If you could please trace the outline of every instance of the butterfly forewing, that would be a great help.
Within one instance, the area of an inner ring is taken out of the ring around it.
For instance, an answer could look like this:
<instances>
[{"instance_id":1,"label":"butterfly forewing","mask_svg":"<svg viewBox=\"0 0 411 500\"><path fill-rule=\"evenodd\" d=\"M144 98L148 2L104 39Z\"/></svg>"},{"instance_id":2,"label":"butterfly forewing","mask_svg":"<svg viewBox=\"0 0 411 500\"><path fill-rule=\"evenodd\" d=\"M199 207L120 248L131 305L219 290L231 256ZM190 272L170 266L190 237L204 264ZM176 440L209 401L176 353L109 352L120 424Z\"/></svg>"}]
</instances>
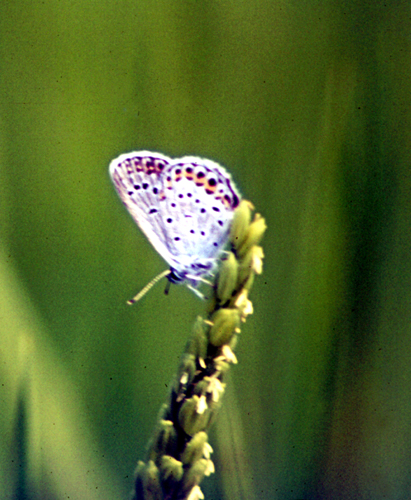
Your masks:
<instances>
[{"instance_id":1,"label":"butterfly forewing","mask_svg":"<svg viewBox=\"0 0 411 500\"><path fill-rule=\"evenodd\" d=\"M121 199L135 221L159 254L172 266L174 261L167 247L167 239L162 222L160 199L159 195L161 187L161 173L171 160L166 156L145 151L141 151L122 155L111 162L109 170L112 180Z\"/></svg>"}]
</instances>

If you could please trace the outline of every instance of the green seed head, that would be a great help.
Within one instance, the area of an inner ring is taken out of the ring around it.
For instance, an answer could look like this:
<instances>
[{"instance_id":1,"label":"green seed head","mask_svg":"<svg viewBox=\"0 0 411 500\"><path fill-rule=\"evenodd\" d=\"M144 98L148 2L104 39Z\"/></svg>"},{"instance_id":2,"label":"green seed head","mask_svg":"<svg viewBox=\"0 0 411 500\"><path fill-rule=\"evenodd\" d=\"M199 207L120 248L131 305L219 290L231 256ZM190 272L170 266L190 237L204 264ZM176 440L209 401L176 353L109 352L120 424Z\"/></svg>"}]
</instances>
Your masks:
<instances>
[{"instance_id":1,"label":"green seed head","mask_svg":"<svg viewBox=\"0 0 411 500\"><path fill-rule=\"evenodd\" d=\"M210 418L210 411L206 406L204 409L204 396L200 396L194 395L193 397L186 400L183 404L179 412L179 423L187 435L192 436L198 432L205 430L207 428Z\"/></svg>"},{"instance_id":2,"label":"green seed head","mask_svg":"<svg viewBox=\"0 0 411 500\"><path fill-rule=\"evenodd\" d=\"M256 214L253 222L249 226L244 239L242 243L238 248L237 253L241 259L245 257L246 253L250 250L253 245L258 245L262 238L267 227L266 224L265 219L258 214Z\"/></svg>"},{"instance_id":3,"label":"green seed head","mask_svg":"<svg viewBox=\"0 0 411 500\"><path fill-rule=\"evenodd\" d=\"M183 466L182 462L169 455L165 455L161 458L160 469L160 473L162 482L166 481L171 487L170 483L178 483L181 479L183 475Z\"/></svg>"},{"instance_id":4,"label":"green seed head","mask_svg":"<svg viewBox=\"0 0 411 500\"><path fill-rule=\"evenodd\" d=\"M139 470L138 475L136 482L136 490L141 489L143 494L142 498L153 500L162 500L162 495L159 476L159 471L157 467L151 459L146 465Z\"/></svg>"},{"instance_id":5,"label":"green seed head","mask_svg":"<svg viewBox=\"0 0 411 500\"><path fill-rule=\"evenodd\" d=\"M184 464L193 464L197 461L203 457L205 444L207 443L208 439L207 435L204 431L196 433L191 440L187 445L181 457L181 459Z\"/></svg>"},{"instance_id":6,"label":"green seed head","mask_svg":"<svg viewBox=\"0 0 411 500\"><path fill-rule=\"evenodd\" d=\"M252 206L250 202L243 199L240 204L236 210L235 210L232 222L229 239L230 241L236 249L240 247L243 243L245 237L251 220L251 210Z\"/></svg>"},{"instance_id":7,"label":"green seed head","mask_svg":"<svg viewBox=\"0 0 411 500\"><path fill-rule=\"evenodd\" d=\"M210 318L213 325L210 329L209 335L210 343L215 346L219 347L230 342L236 328L239 326L240 320L239 312L235 309L228 309L224 308L219 310Z\"/></svg>"},{"instance_id":8,"label":"green seed head","mask_svg":"<svg viewBox=\"0 0 411 500\"><path fill-rule=\"evenodd\" d=\"M230 252L228 258L223 261L219 272L219 276L217 288L217 296L221 303L225 304L224 303L231 298L232 294L235 289L237 284L238 270L238 262L232 252Z\"/></svg>"}]
</instances>

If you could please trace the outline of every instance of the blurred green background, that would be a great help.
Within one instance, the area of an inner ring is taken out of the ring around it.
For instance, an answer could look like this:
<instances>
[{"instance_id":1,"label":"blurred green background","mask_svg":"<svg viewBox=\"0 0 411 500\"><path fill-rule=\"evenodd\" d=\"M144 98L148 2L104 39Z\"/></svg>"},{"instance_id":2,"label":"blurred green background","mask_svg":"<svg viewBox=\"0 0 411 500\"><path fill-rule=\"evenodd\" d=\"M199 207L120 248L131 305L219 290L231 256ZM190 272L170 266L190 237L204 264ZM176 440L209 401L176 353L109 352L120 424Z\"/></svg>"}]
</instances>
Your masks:
<instances>
[{"instance_id":1,"label":"blurred green background","mask_svg":"<svg viewBox=\"0 0 411 500\"><path fill-rule=\"evenodd\" d=\"M341 499L411 499L411 228L410 122L411 72L411 9L409 1L216 1L46 0L40 3L19 0L0 3L0 499L128 499L135 463L144 457L145 446L194 319L205 306L185 287L173 287L167 298L159 285L133 308L124 303L166 266L127 214L108 179L109 160L126 151L147 149L173 156L191 154L211 158L227 167L243 194L267 220L264 274L256 280L252 295L255 313L243 328L226 403L211 438L217 472L201 484L207 499L288 500Z\"/></svg>"}]
</instances>

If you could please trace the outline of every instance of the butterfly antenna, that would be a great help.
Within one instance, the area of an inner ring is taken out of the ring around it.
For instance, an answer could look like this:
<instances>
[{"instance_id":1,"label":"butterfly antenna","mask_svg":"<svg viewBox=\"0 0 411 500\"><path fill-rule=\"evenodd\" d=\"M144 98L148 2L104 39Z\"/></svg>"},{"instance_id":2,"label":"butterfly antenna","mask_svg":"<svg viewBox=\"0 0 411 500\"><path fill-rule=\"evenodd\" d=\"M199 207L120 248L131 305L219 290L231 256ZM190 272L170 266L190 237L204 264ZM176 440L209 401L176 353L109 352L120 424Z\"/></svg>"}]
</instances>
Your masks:
<instances>
[{"instance_id":1,"label":"butterfly antenna","mask_svg":"<svg viewBox=\"0 0 411 500\"><path fill-rule=\"evenodd\" d=\"M130 300L127 301L127 304L131 305L139 301L156 283L163 278L171 274L171 270L169 269L164 271L151 280L137 295Z\"/></svg>"}]
</instances>

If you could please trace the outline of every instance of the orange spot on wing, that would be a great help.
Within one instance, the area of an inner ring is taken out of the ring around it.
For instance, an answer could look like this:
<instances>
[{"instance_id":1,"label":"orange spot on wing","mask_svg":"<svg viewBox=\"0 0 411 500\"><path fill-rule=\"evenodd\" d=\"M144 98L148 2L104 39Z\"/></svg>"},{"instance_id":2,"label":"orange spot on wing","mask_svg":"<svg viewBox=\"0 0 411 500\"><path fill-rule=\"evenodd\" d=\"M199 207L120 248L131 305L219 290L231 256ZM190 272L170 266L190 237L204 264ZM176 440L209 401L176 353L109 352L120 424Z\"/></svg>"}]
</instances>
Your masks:
<instances>
[{"instance_id":1,"label":"orange spot on wing","mask_svg":"<svg viewBox=\"0 0 411 500\"><path fill-rule=\"evenodd\" d=\"M216 186L210 186L208 183L208 189L207 187L206 191L211 193L215 193L217 189Z\"/></svg>"}]
</instances>

